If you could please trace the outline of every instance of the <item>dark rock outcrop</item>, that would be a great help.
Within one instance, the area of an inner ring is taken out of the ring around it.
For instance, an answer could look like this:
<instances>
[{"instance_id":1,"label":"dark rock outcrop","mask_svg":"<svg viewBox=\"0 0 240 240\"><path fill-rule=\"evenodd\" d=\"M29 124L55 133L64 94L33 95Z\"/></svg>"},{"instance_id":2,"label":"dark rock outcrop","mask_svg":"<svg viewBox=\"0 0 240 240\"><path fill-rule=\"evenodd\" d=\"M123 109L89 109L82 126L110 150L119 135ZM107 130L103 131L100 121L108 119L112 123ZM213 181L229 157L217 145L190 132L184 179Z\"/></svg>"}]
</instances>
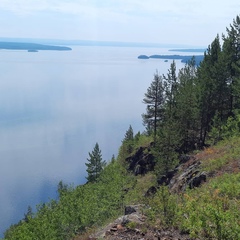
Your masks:
<instances>
[{"instance_id":1,"label":"dark rock outcrop","mask_svg":"<svg viewBox=\"0 0 240 240\"><path fill-rule=\"evenodd\" d=\"M186 190L188 188L193 188L198 187L204 182L207 180L207 173L200 168L201 162L194 159L194 157L190 157L188 161L184 164L179 165L177 169L178 169L178 173L173 177L169 183L169 188L174 192L182 192Z\"/></svg>"},{"instance_id":2,"label":"dark rock outcrop","mask_svg":"<svg viewBox=\"0 0 240 240\"><path fill-rule=\"evenodd\" d=\"M147 147L141 147L132 155L127 158L126 161L129 165L128 170L132 172L136 175L141 175L145 174L150 171L153 171L154 169L155 163L153 154L151 152L151 146Z\"/></svg>"},{"instance_id":3,"label":"dark rock outcrop","mask_svg":"<svg viewBox=\"0 0 240 240\"><path fill-rule=\"evenodd\" d=\"M159 186L164 185L169 185L170 182L173 177L174 177L178 170L177 169L176 167L174 170L170 170L167 174L162 176L161 178L157 180Z\"/></svg>"},{"instance_id":4,"label":"dark rock outcrop","mask_svg":"<svg viewBox=\"0 0 240 240\"><path fill-rule=\"evenodd\" d=\"M157 191L158 188L162 186L168 186L170 190L171 191L176 193L183 192L188 188L192 189L193 188L199 187L202 183L206 182L208 176L207 172L201 170L201 162L196 160L193 156L186 156L181 159L183 163L178 165L175 169L170 171L165 175L162 176L157 180L158 186L156 187L153 186L148 189L144 196L147 197L153 196Z\"/></svg>"},{"instance_id":5,"label":"dark rock outcrop","mask_svg":"<svg viewBox=\"0 0 240 240\"><path fill-rule=\"evenodd\" d=\"M169 186L170 190L174 192L180 192L184 191L188 188L192 188L199 187L202 183L206 181L207 177L207 173L201 170L200 166L202 162L195 160L194 156L186 155L181 155L179 158L179 165L174 169L170 171L165 175L161 176L157 181L158 183L158 187L165 185L165 186ZM153 154L151 153L152 143L147 147L142 147L138 148L136 152L127 158L126 161L128 164L128 170L132 172L136 175L142 175L154 170L155 164L155 160ZM145 196L149 196L153 195L156 191L155 187L151 187L145 194Z\"/></svg>"}]
</instances>

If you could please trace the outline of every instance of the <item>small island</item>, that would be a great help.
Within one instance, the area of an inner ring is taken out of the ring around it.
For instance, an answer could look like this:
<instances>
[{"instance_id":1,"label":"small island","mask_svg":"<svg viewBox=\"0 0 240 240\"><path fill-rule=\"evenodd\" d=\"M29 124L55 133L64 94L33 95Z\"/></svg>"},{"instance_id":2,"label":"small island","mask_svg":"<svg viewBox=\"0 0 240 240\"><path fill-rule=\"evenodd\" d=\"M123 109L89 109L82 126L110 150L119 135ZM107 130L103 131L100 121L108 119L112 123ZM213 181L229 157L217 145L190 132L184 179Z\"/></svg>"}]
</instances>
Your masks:
<instances>
[{"instance_id":1,"label":"small island","mask_svg":"<svg viewBox=\"0 0 240 240\"><path fill-rule=\"evenodd\" d=\"M63 51L67 51L72 50L70 47L60 46L47 45L34 43L30 43L14 42L0 42L0 49L11 50L26 50L29 52L37 52L40 50L48 50Z\"/></svg>"},{"instance_id":2,"label":"small island","mask_svg":"<svg viewBox=\"0 0 240 240\"><path fill-rule=\"evenodd\" d=\"M138 59L149 59L149 57L145 55L142 55L138 56Z\"/></svg>"},{"instance_id":3,"label":"small island","mask_svg":"<svg viewBox=\"0 0 240 240\"><path fill-rule=\"evenodd\" d=\"M38 50L34 49L29 49L28 52L38 52Z\"/></svg>"}]
</instances>

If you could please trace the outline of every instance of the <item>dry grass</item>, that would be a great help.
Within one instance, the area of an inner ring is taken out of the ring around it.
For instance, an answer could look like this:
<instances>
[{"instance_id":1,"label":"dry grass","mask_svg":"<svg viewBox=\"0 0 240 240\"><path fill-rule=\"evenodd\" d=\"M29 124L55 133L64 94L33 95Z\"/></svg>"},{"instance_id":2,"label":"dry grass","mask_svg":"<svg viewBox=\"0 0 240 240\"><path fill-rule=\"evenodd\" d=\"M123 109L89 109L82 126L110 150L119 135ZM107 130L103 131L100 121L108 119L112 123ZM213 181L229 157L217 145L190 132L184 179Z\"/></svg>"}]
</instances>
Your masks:
<instances>
[{"instance_id":1,"label":"dry grass","mask_svg":"<svg viewBox=\"0 0 240 240\"><path fill-rule=\"evenodd\" d=\"M219 176L225 173L236 173L240 172L240 138L232 138L232 139L225 141L222 142L216 146L209 147L195 155L196 160L200 160L202 164L202 168L207 171L213 176Z\"/></svg>"}]
</instances>

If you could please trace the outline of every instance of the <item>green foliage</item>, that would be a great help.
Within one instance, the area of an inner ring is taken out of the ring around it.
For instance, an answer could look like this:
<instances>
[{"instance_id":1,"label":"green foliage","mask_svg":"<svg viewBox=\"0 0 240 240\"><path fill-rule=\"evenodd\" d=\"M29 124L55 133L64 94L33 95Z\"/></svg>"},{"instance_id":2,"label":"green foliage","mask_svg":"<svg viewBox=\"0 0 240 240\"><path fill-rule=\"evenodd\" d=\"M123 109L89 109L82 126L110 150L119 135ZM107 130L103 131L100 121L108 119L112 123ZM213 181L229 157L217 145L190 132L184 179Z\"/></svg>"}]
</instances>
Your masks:
<instances>
[{"instance_id":1,"label":"green foliage","mask_svg":"<svg viewBox=\"0 0 240 240\"><path fill-rule=\"evenodd\" d=\"M33 217L34 214L33 213L31 206L28 206L27 212L28 213L24 214L24 219L22 219L26 222L29 222Z\"/></svg>"},{"instance_id":2,"label":"green foliage","mask_svg":"<svg viewBox=\"0 0 240 240\"><path fill-rule=\"evenodd\" d=\"M235 190L239 188L239 180L240 174L234 175L227 174L215 179L205 186L199 189L192 190L184 195L181 207L181 216L183 216L181 220L181 226L185 231L189 231L193 237L201 237L205 239L230 239L232 240L240 238L240 224L239 226L240 217L238 211L240 205L239 198L239 191ZM236 184L236 188L232 187Z\"/></svg>"},{"instance_id":3,"label":"green foliage","mask_svg":"<svg viewBox=\"0 0 240 240\"><path fill-rule=\"evenodd\" d=\"M154 143L156 138L157 128L162 120L163 118L163 108L165 101L165 97L164 86L162 76L157 73L155 75L154 73L154 78L150 86L145 94L145 96L143 100L143 103L147 105L146 112L147 113L143 114L142 113L143 123L146 127L147 131L150 136L153 132L154 138Z\"/></svg>"},{"instance_id":4,"label":"green foliage","mask_svg":"<svg viewBox=\"0 0 240 240\"><path fill-rule=\"evenodd\" d=\"M198 141L199 127L199 112L197 100L196 75L196 67L194 57L191 61L186 64L184 68L180 69L178 74L179 82L178 90L176 94L176 104L174 116L173 120L175 123L175 139L178 138L178 152L186 153L195 149Z\"/></svg>"},{"instance_id":5,"label":"green foliage","mask_svg":"<svg viewBox=\"0 0 240 240\"><path fill-rule=\"evenodd\" d=\"M149 188L153 186L157 186L157 181L156 177L153 173L149 173L143 176L139 176L137 177L131 176L131 181L129 181L128 187L128 191L126 195L125 196L125 204L129 205L143 203L148 203L148 199L144 196L149 189Z\"/></svg>"},{"instance_id":6,"label":"green foliage","mask_svg":"<svg viewBox=\"0 0 240 240\"><path fill-rule=\"evenodd\" d=\"M102 160L101 149L100 151L98 143L96 143L94 148L92 152L90 153L89 154L89 159L86 160L89 162L84 164L87 166L87 170L86 170L88 174L87 178L88 182L92 182L97 181L102 171L104 166L105 166L105 161Z\"/></svg>"},{"instance_id":7,"label":"green foliage","mask_svg":"<svg viewBox=\"0 0 240 240\"><path fill-rule=\"evenodd\" d=\"M88 227L101 225L107 220L122 214L124 202L125 188L126 186L131 185L131 179L126 176L126 170L120 165L118 161L114 161L113 163L109 163L103 170L100 175L97 182L91 182L75 188L67 188L67 191L60 195L58 201L53 200L45 204L40 204L37 208L37 212L27 221L22 221L17 225L12 227L5 232L5 239L9 240L24 239L40 239L38 240L47 239L65 240L73 238L73 236L84 231Z\"/></svg>"},{"instance_id":8,"label":"green foliage","mask_svg":"<svg viewBox=\"0 0 240 240\"><path fill-rule=\"evenodd\" d=\"M172 118L172 115L176 106L176 94L178 91L178 84L179 86L176 70L176 66L175 61L173 61L170 66L170 68L168 71L168 72L167 76L163 76L164 80L166 99L167 106L168 110L168 113L166 114L170 114Z\"/></svg>"},{"instance_id":9,"label":"green foliage","mask_svg":"<svg viewBox=\"0 0 240 240\"><path fill-rule=\"evenodd\" d=\"M217 36L208 48L203 61L198 69L197 74L197 79L196 83L198 90L198 103L200 116L200 144L204 145L207 138L208 132L210 131L213 118L218 112L219 116L219 120L223 121L227 118L228 114L228 104L229 88L227 80L226 71L226 67L224 64L224 57L221 48L219 37Z\"/></svg>"},{"instance_id":10,"label":"green foliage","mask_svg":"<svg viewBox=\"0 0 240 240\"><path fill-rule=\"evenodd\" d=\"M126 163L126 158L135 153L136 150L140 147L148 147L153 141L153 140L152 136L149 136L145 134L141 134L139 131L134 137L133 131L131 125L130 125L129 129L128 129L122 142L122 144L119 149L119 153L117 159L121 164L127 168ZM127 137L129 132L131 132L130 137L131 135L131 138Z\"/></svg>"},{"instance_id":11,"label":"green foliage","mask_svg":"<svg viewBox=\"0 0 240 240\"><path fill-rule=\"evenodd\" d=\"M139 135L137 134L134 139L134 149L138 149L140 147L146 147L150 146L151 143L153 143L153 138L154 137L143 134L139 134Z\"/></svg>"},{"instance_id":12,"label":"green foliage","mask_svg":"<svg viewBox=\"0 0 240 240\"><path fill-rule=\"evenodd\" d=\"M229 116L233 116L234 113L233 113L235 109L240 109L240 101L239 97L240 85L240 56L239 52L240 48L240 27L239 29L240 21L240 16L238 16L234 19L232 24L227 29L227 35L223 35L223 47L224 59L226 67L226 72L228 81L229 91L228 104L229 112Z\"/></svg>"},{"instance_id":13,"label":"green foliage","mask_svg":"<svg viewBox=\"0 0 240 240\"><path fill-rule=\"evenodd\" d=\"M222 133L221 133L223 138L228 139L231 137L235 136L239 136L240 134L240 114L235 114L234 117L229 117L227 121L226 125L222 126Z\"/></svg>"},{"instance_id":14,"label":"green foliage","mask_svg":"<svg viewBox=\"0 0 240 240\"><path fill-rule=\"evenodd\" d=\"M202 169L208 172L213 172L217 171L221 169L227 164L231 162L235 162L239 160L240 150L239 146L240 142L240 138L238 136L234 136L230 138L228 138L220 142L215 146L208 148L204 151L202 153Z\"/></svg>"},{"instance_id":15,"label":"green foliage","mask_svg":"<svg viewBox=\"0 0 240 240\"><path fill-rule=\"evenodd\" d=\"M128 130L126 131L125 136L123 141L133 141L134 137L134 134L132 126L130 125Z\"/></svg>"},{"instance_id":16,"label":"green foliage","mask_svg":"<svg viewBox=\"0 0 240 240\"><path fill-rule=\"evenodd\" d=\"M180 228L182 231L190 233L191 237L196 237L200 239L210 239L231 240L240 239L240 217L239 213L240 201L240 174L238 170L234 168L236 160L239 161L239 156L240 152L239 147L239 137L232 137L211 148L207 149L202 152L200 156L203 162L203 166L204 170L213 171L219 170L221 174L221 169L231 162L232 170L238 172L235 174L224 174L210 180L205 184L202 187L189 190L186 193L177 195L169 192L168 187L161 187L153 199L149 201L150 208L148 212L148 216L155 226L157 222L161 226L174 226ZM212 166L210 170L209 166Z\"/></svg>"},{"instance_id":17,"label":"green foliage","mask_svg":"<svg viewBox=\"0 0 240 240\"><path fill-rule=\"evenodd\" d=\"M176 137L176 132L173 126L171 126L169 121L169 123L165 125L160 129L159 128L158 136L153 152L155 158L156 164L155 171L158 176L160 176L165 175L177 165L178 159L178 155L175 150L177 149L178 141Z\"/></svg>"},{"instance_id":18,"label":"green foliage","mask_svg":"<svg viewBox=\"0 0 240 240\"><path fill-rule=\"evenodd\" d=\"M137 223L135 222L131 222L127 223L126 227L130 229L135 229L137 227Z\"/></svg>"},{"instance_id":19,"label":"green foliage","mask_svg":"<svg viewBox=\"0 0 240 240\"><path fill-rule=\"evenodd\" d=\"M178 208L177 201L178 203L178 198L177 196L170 193L169 189L165 186L161 186L160 188L153 199L150 203L150 208L148 211L148 217L149 215L151 221L156 222L157 218L158 219L162 222L158 223L162 226L171 226L177 223L177 216Z\"/></svg>"},{"instance_id":20,"label":"green foliage","mask_svg":"<svg viewBox=\"0 0 240 240\"><path fill-rule=\"evenodd\" d=\"M123 144L125 145L126 150L128 154L132 153L134 145L134 133L131 125L130 125L128 130L126 131L125 136L123 140Z\"/></svg>"},{"instance_id":21,"label":"green foliage","mask_svg":"<svg viewBox=\"0 0 240 240\"><path fill-rule=\"evenodd\" d=\"M69 192L73 190L73 186L67 185L69 184L64 184L62 180L61 180L58 185L58 189L57 189L59 197L63 197L62 196L67 194Z\"/></svg>"},{"instance_id":22,"label":"green foliage","mask_svg":"<svg viewBox=\"0 0 240 240\"><path fill-rule=\"evenodd\" d=\"M213 125L209 134L209 143L214 145L215 144L221 140L226 139L228 139L234 136L239 136L240 134L240 115L236 110L234 113L234 116L230 116L227 120L225 124L218 124L220 123L216 120L217 118L217 114L214 118L213 121Z\"/></svg>"}]
</instances>

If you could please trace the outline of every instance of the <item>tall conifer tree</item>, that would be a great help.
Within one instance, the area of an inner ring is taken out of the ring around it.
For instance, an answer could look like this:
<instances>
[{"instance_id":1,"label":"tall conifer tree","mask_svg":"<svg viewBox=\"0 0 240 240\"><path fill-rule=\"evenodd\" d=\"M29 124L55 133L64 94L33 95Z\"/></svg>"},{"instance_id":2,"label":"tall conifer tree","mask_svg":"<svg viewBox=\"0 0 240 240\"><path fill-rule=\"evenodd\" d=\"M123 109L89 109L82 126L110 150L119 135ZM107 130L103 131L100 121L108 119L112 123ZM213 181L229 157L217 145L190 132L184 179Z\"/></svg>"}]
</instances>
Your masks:
<instances>
[{"instance_id":1,"label":"tall conifer tree","mask_svg":"<svg viewBox=\"0 0 240 240\"><path fill-rule=\"evenodd\" d=\"M199 121L199 114L196 95L197 91L195 81L196 83L196 67L194 58L186 64L184 68L180 69L178 75L179 83L178 90L176 96L176 112L175 117L176 125L178 130L179 142L179 147L178 152L187 152L194 149L196 146L198 133Z\"/></svg>"},{"instance_id":2,"label":"tall conifer tree","mask_svg":"<svg viewBox=\"0 0 240 240\"><path fill-rule=\"evenodd\" d=\"M200 146L204 146L209 132L213 123L214 116L220 112L223 116L224 107L224 102L228 93L227 88L227 84L224 72L224 67L219 37L217 36L208 48L206 53L205 51L204 59L201 63L197 73L198 101L200 116L200 129L199 140Z\"/></svg>"},{"instance_id":3,"label":"tall conifer tree","mask_svg":"<svg viewBox=\"0 0 240 240\"><path fill-rule=\"evenodd\" d=\"M223 47L224 59L226 66L227 79L230 90L229 99L229 116L234 116L234 110L236 109L240 109L240 93L239 95L240 89L240 16L238 16L233 20L233 24L230 24L230 26L227 30L227 36L223 35Z\"/></svg>"},{"instance_id":4,"label":"tall conifer tree","mask_svg":"<svg viewBox=\"0 0 240 240\"><path fill-rule=\"evenodd\" d=\"M147 129L150 133L153 133L154 137L154 141L155 143L156 139L157 128L159 124L163 119L164 110L165 96L164 87L162 77L158 73L154 74L154 78L150 86L145 94L145 98L143 99L143 103L147 104L146 113L142 114L143 122Z\"/></svg>"},{"instance_id":5,"label":"tall conifer tree","mask_svg":"<svg viewBox=\"0 0 240 240\"><path fill-rule=\"evenodd\" d=\"M170 170L176 166L177 160L177 156L176 151L178 147L179 141L179 137L177 125L176 114L177 110L176 105L176 96L178 89L178 79L176 73L176 65L174 61L173 61L168 72L167 76L163 76L164 80L164 93L165 97L164 99L162 119L161 125L159 125L157 131L157 135L155 147L155 153L154 153L156 160L156 165L157 175L165 175Z\"/></svg>"},{"instance_id":6,"label":"tall conifer tree","mask_svg":"<svg viewBox=\"0 0 240 240\"><path fill-rule=\"evenodd\" d=\"M105 161L102 160L102 156L101 151L99 148L99 147L98 143L96 143L94 148L92 152L90 153L89 151L89 158L86 160L89 162L84 164L88 167L87 168L86 172L87 170L88 176L85 178L89 181L87 182L96 182L99 177L102 171L104 166L105 166Z\"/></svg>"},{"instance_id":7,"label":"tall conifer tree","mask_svg":"<svg viewBox=\"0 0 240 240\"><path fill-rule=\"evenodd\" d=\"M125 136L122 142L123 142L123 145L125 145L127 153L129 154L133 151L134 141L134 134L132 126L130 125L128 129L125 134Z\"/></svg>"}]
</instances>

